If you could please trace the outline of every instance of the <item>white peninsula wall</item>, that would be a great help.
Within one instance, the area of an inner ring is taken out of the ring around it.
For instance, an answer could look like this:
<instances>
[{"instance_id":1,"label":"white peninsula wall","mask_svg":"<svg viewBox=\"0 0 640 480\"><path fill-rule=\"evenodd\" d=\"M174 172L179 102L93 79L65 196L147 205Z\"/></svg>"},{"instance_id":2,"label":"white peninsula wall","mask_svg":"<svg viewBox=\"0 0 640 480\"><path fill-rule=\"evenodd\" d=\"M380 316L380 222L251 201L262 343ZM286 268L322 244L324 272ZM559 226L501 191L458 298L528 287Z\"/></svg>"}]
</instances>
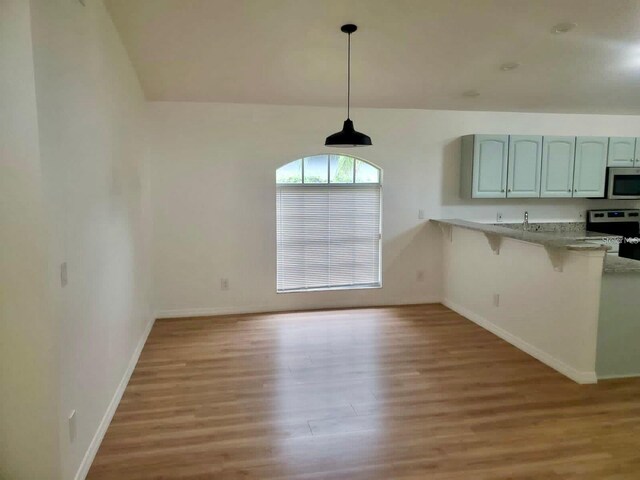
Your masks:
<instances>
[{"instance_id":1,"label":"white peninsula wall","mask_svg":"<svg viewBox=\"0 0 640 480\"><path fill-rule=\"evenodd\" d=\"M601 250L587 250L583 251L566 249L547 250L545 246L511 238L493 237L493 245L483 232L441 224L443 232L443 303L454 310L579 383L596 383L596 356L601 282L605 252Z\"/></svg>"}]
</instances>

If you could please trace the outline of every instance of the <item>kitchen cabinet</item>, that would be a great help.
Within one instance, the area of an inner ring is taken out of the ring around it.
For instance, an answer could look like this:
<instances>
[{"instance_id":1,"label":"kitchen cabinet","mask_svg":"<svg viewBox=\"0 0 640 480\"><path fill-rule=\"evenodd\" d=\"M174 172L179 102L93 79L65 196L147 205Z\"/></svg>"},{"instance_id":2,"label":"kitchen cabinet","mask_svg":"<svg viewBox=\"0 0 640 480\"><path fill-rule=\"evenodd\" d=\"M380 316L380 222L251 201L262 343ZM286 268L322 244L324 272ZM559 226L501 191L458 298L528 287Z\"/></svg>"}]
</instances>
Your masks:
<instances>
[{"instance_id":1,"label":"kitchen cabinet","mask_svg":"<svg viewBox=\"0 0 640 480\"><path fill-rule=\"evenodd\" d=\"M605 183L607 163L608 137L576 137L575 161L573 185L573 197L604 197L605 191Z\"/></svg>"},{"instance_id":2,"label":"kitchen cabinet","mask_svg":"<svg viewBox=\"0 0 640 480\"><path fill-rule=\"evenodd\" d=\"M533 136L511 135L509 139L507 178L507 198L536 198L540 196L542 152L543 140L542 136Z\"/></svg>"},{"instance_id":3,"label":"kitchen cabinet","mask_svg":"<svg viewBox=\"0 0 640 480\"><path fill-rule=\"evenodd\" d=\"M640 151L637 150L639 145L636 137L609 137L608 148L607 165L610 167L633 167L636 163L640 163Z\"/></svg>"},{"instance_id":4,"label":"kitchen cabinet","mask_svg":"<svg viewBox=\"0 0 640 480\"><path fill-rule=\"evenodd\" d=\"M509 135L470 135L462 137L462 163L461 186L461 196L469 198L506 198L509 139Z\"/></svg>"},{"instance_id":5,"label":"kitchen cabinet","mask_svg":"<svg viewBox=\"0 0 640 480\"><path fill-rule=\"evenodd\" d=\"M576 138L568 136L545 136L543 139L543 151L542 156L540 197L545 198L565 198L573 196L575 149Z\"/></svg>"},{"instance_id":6,"label":"kitchen cabinet","mask_svg":"<svg viewBox=\"0 0 640 480\"><path fill-rule=\"evenodd\" d=\"M487 199L510 198L604 198L607 167L640 167L640 137L589 137L514 135L486 135L476 134L462 137L461 194L462 198L483 198Z\"/></svg>"}]
</instances>

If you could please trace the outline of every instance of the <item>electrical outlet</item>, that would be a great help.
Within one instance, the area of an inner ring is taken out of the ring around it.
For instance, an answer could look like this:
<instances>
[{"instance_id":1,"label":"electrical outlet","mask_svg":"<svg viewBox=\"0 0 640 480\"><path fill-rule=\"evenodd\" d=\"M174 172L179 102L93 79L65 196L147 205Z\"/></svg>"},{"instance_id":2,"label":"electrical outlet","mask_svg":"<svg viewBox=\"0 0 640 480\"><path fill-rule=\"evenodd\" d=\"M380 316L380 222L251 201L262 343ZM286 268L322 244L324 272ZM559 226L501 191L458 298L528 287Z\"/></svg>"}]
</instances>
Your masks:
<instances>
[{"instance_id":1,"label":"electrical outlet","mask_svg":"<svg viewBox=\"0 0 640 480\"><path fill-rule=\"evenodd\" d=\"M68 273L67 262L63 262L60 266L60 282L62 287L66 286L68 282Z\"/></svg>"},{"instance_id":2,"label":"electrical outlet","mask_svg":"<svg viewBox=\"0 0 640 480\"><path fill-rule=\"evenodd\" d=\"M72 443L75 440L77 432L76 421L76 410L72 410L68 417L69 438Z\"/></svg>"},{"instance_id":3,"label":"electrical outlet","mask_svg":"<svg viewBox=\"0 0 640 480\"><path fill-rule=\"evenodd\" d=\"M229 290L229 282L228 278L221 278L220 285L221 290Z\"/></svg>"},{"instance_id":4,"label":"electrical outlet","mask_svg":"<svg viewBox=\"0 0 640 480\"><path fill-rule=\"evenodd\" d=\"M425 218L424 211L425 210L420 209L418 212L418 217L419 219L423 219Z\"/></svg>"},{"instance_id":5,"label":"electrical outlet","mask_svg":"<svg viewBox=\"0 0 640 480\"><path fill-rule=\"evenodd\" d=\"M498 212L496 216L496 219L498 223L502 222L503 220L503 216L501 212Z\"/></svg>"},{"instance_id":6,"label":"electrical outlet","mask_svg":"<svg viewBox=\"0 0 640 480\"><path fill-rule=\"evenodd\" d=\"M493 295L493 303L494 307L499 307L500 303L500 294L497 294L497 293Z\"/></svg>"},{"instance_id":7,"label":"electrical outlet","mask_svg":"<svg viewBox=\"0 0 640 480\"><path fill-rule=\"evenodd\" d=\"M419 282L423 282L425 278L425 274L424 270L418 270L416 273L416 280Z\"/></svg>"}]
</instances>

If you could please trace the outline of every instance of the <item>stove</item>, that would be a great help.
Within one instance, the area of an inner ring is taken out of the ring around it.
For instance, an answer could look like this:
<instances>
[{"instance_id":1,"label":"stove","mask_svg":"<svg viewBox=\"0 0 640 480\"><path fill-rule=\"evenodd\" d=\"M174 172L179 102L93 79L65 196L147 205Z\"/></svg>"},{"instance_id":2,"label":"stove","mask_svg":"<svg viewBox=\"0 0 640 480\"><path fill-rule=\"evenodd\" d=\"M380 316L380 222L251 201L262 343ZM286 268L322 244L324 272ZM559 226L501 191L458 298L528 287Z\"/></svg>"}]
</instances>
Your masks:
<instances>
[{"instance_id":1,"label":"stove","mask_svg":"<svg viewBox=\"0 0 640 480\"><path fill-rule=\"evenodd\" d=\"M618 256L633 259L640 260L640 210L636 209L620 209L618 210L591 210L587 212L587 230L589 231L621 236L623 239L618 248Z\"/></svg>"}]
</instances>

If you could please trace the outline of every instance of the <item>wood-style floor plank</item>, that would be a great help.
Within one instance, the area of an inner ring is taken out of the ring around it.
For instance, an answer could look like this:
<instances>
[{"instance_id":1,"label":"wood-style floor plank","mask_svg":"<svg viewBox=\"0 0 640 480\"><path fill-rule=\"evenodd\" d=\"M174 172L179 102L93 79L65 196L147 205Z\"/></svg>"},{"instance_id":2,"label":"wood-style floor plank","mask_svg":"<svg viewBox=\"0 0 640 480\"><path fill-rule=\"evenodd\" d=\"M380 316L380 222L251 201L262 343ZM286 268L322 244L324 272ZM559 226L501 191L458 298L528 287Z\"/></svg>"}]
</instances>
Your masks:
<instances>
[{"instance_id":1,"label":"wood-style floor plank","mask_svg":"<svg viewBox=\"0 0 640 480\"><path fill-rule=\"evenodd\" d=\"M87 478L91 479L352 480L508 480L640 480L640 379L606 381L595 385L578 385L440 304L414 306L157 320Z\"/></svg>"}]
</instances>

